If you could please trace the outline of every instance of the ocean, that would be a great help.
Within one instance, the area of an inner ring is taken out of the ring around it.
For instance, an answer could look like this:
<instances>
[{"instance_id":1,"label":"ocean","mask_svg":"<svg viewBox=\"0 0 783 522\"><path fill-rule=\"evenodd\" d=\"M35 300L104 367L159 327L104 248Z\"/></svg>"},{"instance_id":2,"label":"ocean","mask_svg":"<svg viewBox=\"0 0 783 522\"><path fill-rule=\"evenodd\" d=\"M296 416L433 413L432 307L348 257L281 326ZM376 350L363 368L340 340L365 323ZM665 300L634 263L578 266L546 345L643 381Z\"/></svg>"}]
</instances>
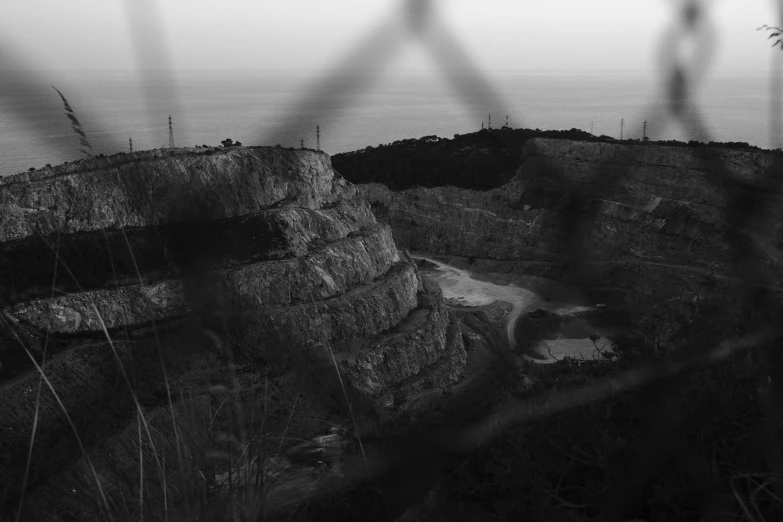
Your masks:
<instances>
[{"instance_id":1,"label":"ocean","mask_svg":"<svg viewBox=\"0 0 783 522\"><path fill-rule=\"evenodd\" d=\"M332 154L428 135L451 136L480 130L482 124L500 128L508 120L509 126L546 129L578 129L619 138L622 126L624 137L640 138L645 120L663 112L655 108L661 101L659 81L651 77L616 74L569 74L535 73L494 74L485 85L466 75L442 76L424 73L399 73L359 74L342 78L321 78L297 72L190 71L167 75L134 71L40 73L31 86L7 76L0 83L0 176L80 158L79 144L53 85L66 96L97 155L128 151L130 137L136 150L164 147L169 143L168 116L172 117L175 146L217 145L227 137L247 145L280 145L287 147L316 147L316 124L320 127L320 149ZM740 141L769 148L768 83L762 76L707 78L689 101L690 111L699 113L712 141ZM665 125L648 123L646 134L652 139L693 139L681 125L673 121Z\"/></svg>"}]
</instances>

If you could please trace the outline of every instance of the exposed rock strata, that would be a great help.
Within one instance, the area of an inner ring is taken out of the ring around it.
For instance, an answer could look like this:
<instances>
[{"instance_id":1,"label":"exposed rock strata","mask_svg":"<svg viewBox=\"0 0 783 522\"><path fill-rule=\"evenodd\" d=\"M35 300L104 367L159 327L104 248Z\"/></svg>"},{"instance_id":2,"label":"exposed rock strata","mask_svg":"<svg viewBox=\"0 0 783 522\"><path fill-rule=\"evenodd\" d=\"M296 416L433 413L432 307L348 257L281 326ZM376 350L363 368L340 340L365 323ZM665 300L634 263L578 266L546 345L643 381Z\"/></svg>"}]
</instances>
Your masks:
<instances>
[{"instance_id":1,"label":"exposed rock strata","mask_svg":"<svg viewBox=\"0 0 783 522\"><path fill-rule=\"evenodd\" d=\"M340 362L351 377L357 388L370 395L378 395L391 389L390 383L400 383L411 377L415 382L405 382L406 393L414 393L426 386L432 387L433 382L427 382L422 372L441 360L450 367L429 379L440 377L441 384L456 380L464 367L466 356L461 336L448 335L449 317L444 305L441 291L434 283L424 282L428 292L420 294L419 305L408 317L394 328L370 343L367 349L340 354Z\"/></svg>"},{"instance_id":2,"label":"exposed rock strata","mask_svg":"<svg viewBox=\"0 0 783 522\"><path fill-rule=\"evenodd\" d=\"M484 193L450 187L428 189L419 187L396 193L379 184L360 185L360 190L371 203L377 216L391 225L396 242L408 249L500 260L562 261L571 232L581 238L581 252L592 260L661 262L731 270L737 236L750 237L762 257L778 263L778 250L783 244L782 156L766 153L724 149L621 145L560 140L534 139L525 144L523 161L515 177L505 186ZM727 215L728 209L743 198L758 197L756 206L744 215ZM578 216L570 231L564 229L564 217L568 211Z\"/></svg>"},{"instance_id":3,"label":"exposed rock strata","mask_svg":"<svg viewBox=\"0 0 783 522\"><path fill-rule=\"evenodd\" d=\"M750 328L751 317L777 317L783 281L783 156L771 152L613 144L534 139L523 147L523 163L507 185L485 192L445 187L429 189L418 187L396 193L379 184L360 185L360 190L371 203L378 219L391 225L396 243L408 249L443 255L442 261L491 277L493 281L526 284L528 274L577 285L598 303L609 303L605 323L621 328L632 340L627 343L657 353L661 346L669 353L715 343ZM751 293L744 283L747 277L761 285ZM768 307L761 315L757 311L762 305Z\"/></svg>"},{"instance_id":4,"label":"exposed rock strata","mask_svg":"<svg viewBox=\"0 0 783 522\"><path fill-rule=\"evenodd\" d=\"M363 227L373 227L369 208L353 196L327 208L319 209L285 208L263 211L234 219L192 222L153 227L98 231L59 236L50 241L17 240L0 244L0 284L5 298L12 302L29 300L33 296L50 296L53 282L57 292L70 292L100 288L115 288L117 282L138 282L138 272L144 274L146 280L177 276L197 268L210 269L240 267L245 264L279 260L295 261L321 245L325 246L363 232ZM53 280L53 267L57 256L66 260L73 277L66 273Z\"/></svg>"},{"instance_id":5,"label":"exposed rock strata","mask_svg":"<svg viewBox=\"0 0 783 522\"><path fill-rule=\"evenodd\" d=\"M120 164L112 168L56 175L41 171L5 177L0 184L0 242L23 238L38 234L70 233L128 227L158 226L163 224L221 219L246 215L257 211L278 207L321 208L349 196L353 189L344 180L335 178L327 155L311 153L289 153L271 148L245 148L216 155L189 155Z\"/></svg>"},{"instance_id":6,"label":"exposed rock strata","mask_svg":"<svg viewBox=\"0 0 783 522\"><path fill-rule=\"evenodd\" d=\"M136 158L28 173L0 179L0 405L0 498L18 499L35 417L40 378L29 357L41 359L47 349L46 373L58 397L42 385L28 488L43 505L58 506L77 518L88 515L83 500L71 504L62 485L90 481L68 418L75 423L85 450L97 462L106 485L126 495L135 491L119 483L131 483L139 465L127 462L137 438L134 396L155 424L165 424L169 391L177 409L191 403L184 396L203 394L214 384L235 386L237 378L258 382L254 367L271 376L272 387L289 387L287 401L295 395L287 380L293 368L308 366L307 386L334 388L333 352L356 399L388 404L387 396L458 378L464 363L464 347L447 336L448 318L439 290L423 283L411 258L397 251L388 225L377 222L364 198L332 169L326 154L273 148L241 148L218 154L182 154ZM334 404L321 404L330 394L345 399L334 390L297 407L311 419L335 409ZM431 376L447 361L449 370L442 376ZM175 431L165 444L179 444ZM104 327L114 341L106 343ZM275 416L263 410L271 425Z\"/></svg>"},{"instance_id":7,"label":"exposed rock strata","mask_svg":"<svg viewBox=\"0 0 783 522\"><path fill-rule=\"evenodd\" d=\"M198 286L191 292L198 292L205 299L210 299L212 308L222 311L242 310L247 307L266 307L271 308L309 301L313 299L321 300L345 294L350 288L365 285L386 274L400 259L387 226L374 225L363 233L331 243L304 256L280 261L252 263L237 267L209 271L199 277ZM54 333L100 332L102 326L93 308L97 309L105 326L110 329L138 325L184 315L191 312L193 296L186 295L186 286L180 278L161 280L145 284L132 284L118 288L94 290L17 304L9 309L14 316Z\"/></svg>"}]
</instances>

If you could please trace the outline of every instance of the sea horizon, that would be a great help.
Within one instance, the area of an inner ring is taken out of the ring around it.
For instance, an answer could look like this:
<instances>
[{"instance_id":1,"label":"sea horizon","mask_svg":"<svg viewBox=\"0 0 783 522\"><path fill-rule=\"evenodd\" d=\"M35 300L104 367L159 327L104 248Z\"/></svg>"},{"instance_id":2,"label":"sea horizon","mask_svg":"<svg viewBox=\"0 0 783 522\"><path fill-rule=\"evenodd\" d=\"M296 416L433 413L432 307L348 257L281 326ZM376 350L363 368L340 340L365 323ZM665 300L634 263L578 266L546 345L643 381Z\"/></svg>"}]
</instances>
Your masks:
<instances>
[{"instance_id":1,"label":"sea horizon","mask_svg":"<svg viewBox=\"0 0 783 522\"><path fill-rule=\"evenodd\" d=\"M16 89L13 76L3 80L8 93L0 103L0 176L78 159L80 146L53 86L64 93L97 155L129 151L130 138L136 151L168 146L168 115L172 117L175 146L218 145L227 137L247 145L315 146L317 124L321 130L321 150L334 154L429 135L448 137L480 130L482 125L500 127L508 122L511 127L550 130L578 129L619 139L622 125L623 137L641 138L644 121L659 114L664 103L659 80L647 73L602 71L587 73L576 71L510 71L486 74L490 91L475 76L455 74L456 86L435 73L420 71L361 71L337 79L303 71L181 70L170 72L129 70L105 71L49 71L38 75L35 89ZM700 114L711 142L743 142L770 149L768 81L763 75L709 76L696 90L690 106ZM647 127L647 136L654 140L694 140L683 127L670 121L664 128Z\"/></svg>"}]
</instances>

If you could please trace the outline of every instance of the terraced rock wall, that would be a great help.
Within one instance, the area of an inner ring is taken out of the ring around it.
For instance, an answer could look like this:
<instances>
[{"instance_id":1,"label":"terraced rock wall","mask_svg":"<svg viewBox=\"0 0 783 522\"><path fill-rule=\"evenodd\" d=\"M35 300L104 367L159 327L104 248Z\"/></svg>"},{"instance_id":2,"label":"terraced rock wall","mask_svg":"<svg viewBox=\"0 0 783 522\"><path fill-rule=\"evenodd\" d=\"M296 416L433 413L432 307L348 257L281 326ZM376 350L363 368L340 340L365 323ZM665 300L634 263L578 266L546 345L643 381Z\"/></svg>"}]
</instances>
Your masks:
<instances>
[{"instance_id":1,"label":"terraced rock wall","mask_svg":"<svg viewBox=\"0 0 783 522\"><path fill-rule=\"evenodd\" d=\"M366 200L333 170L325 153L271 148L241 148L216 154L182 154L139 158L79 169L50 169L0 179L0 499L14 507L21 495L28 495L27 513L45 506L77 518L103 515L85 495L77 494L90 479L86 456L94 462L110 496L133 494L140 465L124 462L139 449L131 434L141 411L156 423L161 447L178 445L180 430L162 428L172 422L172 411L188 411L184 431L209 443L207 430L197 419L217 416L221 405L210 390L258 389L261 374L289 400L302 394L301 415L317 419L336 407L329 394L336 395L334 364L338 364L356 401L389 406L394 396L458 378L466 358L460 336L447 336L448 317L438 288L423 283L411 258L397 250L389 226L376 221ZM324 427L304 420L296 436L312 436ZM31 440L35 440L25 492L22 483ZM141 451L160 469L160 456L145 445ZM43 365L49 384L40 381L38 368ZM316 392L301 388L303 376ZM276 421L266 409L267 429Z\"/></svg>"},{"instance_id":2,"label":"terraced rock wall","mask_svg":"<svg viewBox=\"0 0 783 522\"><path fill-rule=\"evenodd\" d=\"M783 246L783 196L781 192L783 157L769 153L726 149L623 145L533 138L524 147L523 160L515 177L503 187L484 192L446 187L428 189L419 187L396 193L379 184L359 185L364 196L370 201L377 216L391 225L397 244L412 250L503 260L558 261L562 256L566 233L581 238L582 249L594 260L663 262L729 270L736 238L730 234L737 224L727 225L727 209L743 198L759 197L760 203L736 221L752 236L766 257L775 257L773 250ZM574 230L564 230L566 213L579 214Z\"/></svg>"},{"instance_id":3,"label":"terraced rock wall","mask_svg":"<svg viewBox=\"0 0 783 522\"><path fill-rule=\"evenodd\" d=\"M690 148L534 139L524 145L523 160L514 178L502 187L484 192L449 187L417 188L394 192L379 184L359 185L378 219L391 225L396 244L409 249L451 256L443 261L504 281L514 282L516 275L533 275L564 281L590 290L598 303L610 303L608 316L622 315L637 340L655 350L661 345L673 350L692 345L695 332L700 332L697 343L715 343L749 327L750 310L783 288L783 156L772 152L711 148ZM742 280L749 277L761 286L754 294L744 291Z\"/></svg>"}]
</instances>

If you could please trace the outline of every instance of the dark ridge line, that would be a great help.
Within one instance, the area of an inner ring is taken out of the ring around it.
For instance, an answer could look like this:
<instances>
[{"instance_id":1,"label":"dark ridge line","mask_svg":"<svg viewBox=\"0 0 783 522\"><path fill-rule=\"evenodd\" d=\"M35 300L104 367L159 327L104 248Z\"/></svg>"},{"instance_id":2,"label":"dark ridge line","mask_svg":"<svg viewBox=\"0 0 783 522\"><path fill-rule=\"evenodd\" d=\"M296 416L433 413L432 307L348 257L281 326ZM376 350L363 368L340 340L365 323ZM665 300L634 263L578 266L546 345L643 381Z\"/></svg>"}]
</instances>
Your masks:
<instances>
[{"instance_id":1,"label":"dark ridge line","mask_svg":"<svg viewBox=\"0 0 783 522\"><path fill-rule=\"evenodd\" d=\"M762 149L744 144L684 143L618 140L607 137L597 138L575 128L568 131L548 131L504 128L490 131L486 130L462 135L456 134L453 139L427 136L417 139L399 140L389 144L336 154L332 158L333 166L353 183L380 183L397 192L419 185L427 187L454 186L481 191L487 191L502 186L514 177L526 154L523 149L530 141L570 142L576 147L609 145L604 150L617 153L627 152L628 159L643 152L643 147L652 147L673 153L687 154L692 160L720 164L723 160L720 155L732 154L742 158L761 156L773 162L780 159L783 151ZM620 171L626 170L624 161L616 164ZM542 155L545 164L547 158Z\"/></svg>"}]
</instances>

